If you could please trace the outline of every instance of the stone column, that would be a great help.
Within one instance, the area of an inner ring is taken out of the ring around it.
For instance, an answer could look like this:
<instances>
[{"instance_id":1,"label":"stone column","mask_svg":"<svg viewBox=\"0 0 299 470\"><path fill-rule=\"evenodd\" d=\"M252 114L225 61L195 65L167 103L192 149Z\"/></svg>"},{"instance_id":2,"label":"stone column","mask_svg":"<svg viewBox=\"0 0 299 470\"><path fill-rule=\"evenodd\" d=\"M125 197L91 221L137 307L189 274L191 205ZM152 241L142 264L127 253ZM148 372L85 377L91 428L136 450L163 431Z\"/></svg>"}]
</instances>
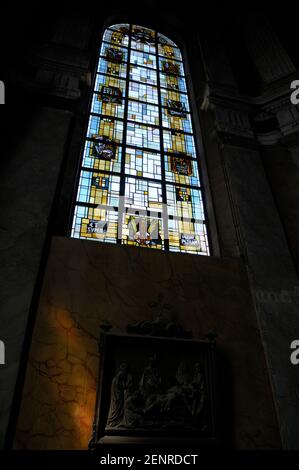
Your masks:
<instances>
[{"instance_id":1,"label":"stone column","mask_svg":"<svg viewBox=\"0 0 299 470\"><path fill-rule=\"evenodd\" d=\"M0 385L0 447L3 447L10 414L15 411L11 409L20 365L24 348L24 341L34 294L37 288L43 250L45 245L47 229L66 142L72 113L66 111L47 108L37 108L26 122L27 132L12 150L11 154L6 155L8 163L3 176L3 183L0 190L1 210L1 243L4 248L1 252L0 273L1 282L0 293L1 317L1 340L5 343L6 364L1 366ZM22 368L25 369L26 363L22 362Z\"/></svg>"},{"instance_id":2,"label":"stone column","mask_svg":"<svg viewBox=\"0 0 299 470\"><path fill-rule=\"evenodd\" d=\"M85 14L68 11L58 24L49 43L30 43L24 46L25 53L16 63L16 68L10 70L10 89L25 97L26 110L21 100L10 127L16 130L5 157L6 166L0 191L1 206L2 210L0 233L2 244L5 248L1 253L0 276L2 280L0 288L1 323L1 340L5 342L6 364L1 366L0 387L0 448L4 447L5 439L10 446L19 405L23 374L25 373L27 355L42 281L44 261L47 255L49 239L48 235L50 218L67 146L75 106L72 102L81 97L81 85L82 75L87 74L90 52L87 48L92 29L88 28L93 20L89 9ZM37 95L40 105L32 106L30 100ZM44 106L44 102L50 103L49 107Z\"/></svg>"},{"instance_id":3,"label":"stone column","mask_svg":"<svg viewBox=\"0 0 299 470\"><path fill-rule=\"evenodd\" d=\"M288 449L299 448L299 426L298 371L290 362L290 343L298 336L299 314L296 291L298 295L299 282L282 224L262 161L260 148L250 124L249 115L252 111L249 105L243 104L236 105L234 101L211 94L208 107L213 110L217 132L217 138L222 142L220 146L224 171L239 235L240 250L246 263L254 302L266 355L276 408L278 415L283 446ZM242 320L242 312L240 312L240 323Z\"/></svg>"},{"instance_id":4,"label":"stone column","mask_svg":"<svg viewBox=\"0 0 299 470\"><path fill-rule=\"evenodd\" d=\"M274 81L291 74L295 71L295 67L279 40L268 21L257 13L253 14L246 10L246 16L244 15L240 20L245 32L244 36L246 40L249 52L265 85L269 84Z\"/></svg>"}]
</instances>

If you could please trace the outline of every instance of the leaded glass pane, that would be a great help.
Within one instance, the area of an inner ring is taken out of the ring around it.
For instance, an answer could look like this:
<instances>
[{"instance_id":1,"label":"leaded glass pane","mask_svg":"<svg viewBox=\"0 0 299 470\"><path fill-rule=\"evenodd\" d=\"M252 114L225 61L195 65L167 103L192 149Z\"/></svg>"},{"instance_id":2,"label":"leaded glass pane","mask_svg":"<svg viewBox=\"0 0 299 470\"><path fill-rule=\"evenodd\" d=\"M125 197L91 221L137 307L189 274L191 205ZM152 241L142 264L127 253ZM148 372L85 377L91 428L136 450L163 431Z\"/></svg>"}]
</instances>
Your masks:
<instances>
[{"instance_id":1,"label":"leaded glass pane","mask_svg":"<svg viewBox=\"0 0 299 470\"><path fill-rule=\"evenodd\" d=\"M130 29L130 25L125 23L120 23L122 24L116 24L109 27L104 34L104 38L107 31L110 30L114 31L121 32L124 34L129 35Z\"/></svg>"},{"instance_id":2,"label":"leaded glass pane","mask_svg":"<svg viewBox=\"0 0 299 470\"><path fill-rule=\"evenodd\" d=\"M185 112L189 112L188 94L187 96L187 94L179 93L179 92L175 90L165 89L161 89L161 97L162 105L169 108L174 109L181 107Z\"/></svg>"},{"instance_id":3,"label":"leaded glass pane","mask_svg":"<svg viewBox=\"0 0 299 470\"><path fill-rule=\"evenodd\" d=\"M115 76L108 76L104 74L97 74L94 89L94 91L100 94L102 91L103 86L110 87L118 88L121 92L123 98L125 97L126 89L126 80Z\"/></svg>"},{"instance_id":4,"label":"leaded glass pane","mask_svg":"<svg viewBox=\"0 0 299 470\"><path fill-rule=\"evenodd\" d=\"M119 27L119 29L108 29L106 30L104 35L103 40L114 45L127 47L128 46L129 38L129 25L124 25Z\"/></svg>"},{"instance_id":5,"label":"leaded glass pane","mask_svg":"<svg viewBox=\"0 0 299 470\"><path fill-rule=\"evenodd\" d=\"M152 30L145 27L142 27L138 25L133 25L132 28L132 34L131 32L132 39L132 43L131 47L133 47L133 49L136 44L146 44L151 45L155 47L156 43L156 35L155 31ZM155 54L155 49L153 51Z\"/></svg>"},{"instance_id":6,"label":"leaded glass pane","mask_svg":"<svg viewBox=\"0 0 299 470\"><path fill-rule=\"evenodd\" d=\"M125 212L123 217L122 232L122 244L142 247L147 248L152 248L160 250L165 248L164 241L163 222L161 218L152 216L150 217L140 214L136 210L136 213Z\"/></svg>"},{"instance_id":7,"label":"leaded glass pane","mask_svg":"<svg viewBox=\"0 0 299 470\"><path fill-rule=\"evenodd\" d=\"M177 46L175 42L174 42L170 39L164 35L160 33L157 33L158 43L160 44L164 44L169 45L175 48L177 48Z\"/></svg>"},{"instance_id":8,"label":"leaded glass pane","mask_svg":"<svg viewBox=\"0 0 299 470\"><path fill-rule=\"evenodd\" d=\"M163 127L175 130L180 130L186 133L192 133L192 125L191 118L190 114L186 113L184 109L180 107L164 108L162 110L162 123Z\"/></svg>"},{"instance_id":9,"label":"leaded glass pane","mask_svg":"<svg viewBox=\"0 0 299 470\"><path fill-rule=\"evenodd\" d=\"M130 81L129 86L129 98L150 103L157 104L158 104L158 92L157 88L150 85L146 85L142 83L134 82Z\"/></svg>"},{"instance_id":10,"label":"leaded glass pane","mask_svg":"<svg viewBox=\"0 0 299 470\"><path fill-rule=\"evenodd\" d=\"M134 121L141 123L149 124L159 126L159 110L158 106L151 105L146 103L142 103L134 101L128 101L128 119Z\"/></svg>"},{"instance_id":11,"label":"leaded glass pane","mask_svg":"<svg viewBox=\"0 0 299 470\"><path fill-rule=\"evenodd\" d=\"M168 44L160 43L158 45L158 51L159 55L165 57L176 60L182 61L182 57L179 49Z\"/></svg>"},{"instance_id":12,"label":"leaded glass pane","mask_svg":"<svg viewBox=\"0 0 299 470\"><path fill-rule=\"evenodd\" d=\"M196 219L196 222L202 222L204 219L203 208L201 196L201 191L197 189L189 188L187 192L184 192L180 186L168 185L167 183L166 187L167 195L167 201L168 215L177 218L192 219Z\"/></svg>"},{"instance_id":13,"label":"leaded glass pane","mask_svg":"<svg viewBox=\"0 0 299 470\"><path fill-rule=\"evenodd\" d=\"M130 80L132 80L150 85L154 85L157 86L157 73L155 70L149 69L143 67L130 65L130 69L129 76Z\"/></svg>"},{"instance_id":14,"label":"leaded glass pane","mask_svg":"<svg viewBox=\"0 0 299 470\"><path fill-rule=\"evenodd\" d=\"M190 220L185 220L169 219L168 222L169 246L170 251L178 252L182 252L196 254L200 253L207 254L209 253L209 249L205 224L197 223Z\"/></svg>"},{"instance_id":15,"label":"leaded glass pane","mask_svg":"<svg viewBox=\"0 0 299 470\"><path fill-rule=\"evenodd\" d=\"M122 153L122 146L114 145L110 142L105 139L95 139L93 140L86 140L84 150L82 166L84 167L107 172L120 173L121 169Z\"/></svg>"},{"instance_id":16,"label":"leaded glass pane","mask_svg":"<svg viewBox=\"0 0 299 470\"><path fill-rule=\"evenodd\" d=\"M84 203L99 204L109 206L119 206L120 177L112 175L82 170L80 177L78 193L78 201Z\"/></svg>"},{"instance_id":17,"label":"leaded glass pane","mask_svg":"<svg viewBox=\"0 0 299 470\"><path fill-rule=\"evenodd\" d=\"M152 127L131 123L127 123L127 134L126 138L127 144L132 145L143 148L144 147L146 148L160 150L160 133L159 128Z\"/></svg>"},{"instance_id":18,"label":"leaded glass pane","mask_svg":"<svg viewBox=\"0 0 299 470\"><path fill-rule=\"evenodd\" d=\"M85 207L78 205L76 205L74 214L72 236L76 238L83 238L107 242L113 243L117 243L118 227L118 211L114 209L110 210L108 208L99 206L97 207Z\"/></svg>"},{"instance_id":19,"label":"leaded glass pane","mask_svg":"<svg viewBox=\"0 0 299 470\"><path fill-rule=\"evenodd\" d=\"M127 74L127 64L124 63L118 64L111 62L108 61L104 59L100 58L98 66L98 72L110 75L121 78L126 78Z\"/></svg>"},{"instance_id":20,"label":"leaded glass pane","mask_svg":"<svg viewBox=\"0 0 299 470\"><path fill-rule=\"evenodd\" d=\"M120 143L123 138L123 121L117 120L113 120L102 117L91 115L87 133L87 137L92 138L99 140L99 137L105 137L107 142L109 138L111 142L116 143Z\"/></svg>"},{"instance_id":21,"label":"leaded glass pane","mask_svg":"<svg viewBox=\"0 0 299 470\"><path fill-rule=\"evenodd\" d=\"M138 178L132 178L128 177L125 181L125 206L131 209L137 210L161 212L163 208L162 185L159 183Z\"/></svg>"},{"instance_id":22,"label":"leaded glass pane","mask_svg":"<svg viewBox=\"0 0 299 470\"><path fill-rule=\"evenodd\" d=\"M190 156L196 158L196 154L194 140L192 135L185 134L179 131L174 130L168 131L165 130L163 133L164 149L165 152L179 153L181 158L184 158L184 155Z\"/></svg>"},{"instance_id":23,"label":"leaded glass pane","mask_svg":"<svg viewBox=\"0 0 299 470\"><path fill-rule=\"evenodd\" d=\"M193 135L193 127L181 52L175 43L165 36L150 29L138 25L118 24L109 27L104 34L100 51L90 108L90 114L83 154L72 227L72 237L177 252L208 255L209 250L199 173L198 157Z\"/></svg>"},{"instance_id":24,"label":"leaded glass pane","mask_svg":"<svg viewBox=\"0 0 299 470\"><path fill-rule=\"evenodd\" d=\"M184 75L183 68L183 64L180 62L169 58L159 57L159 69L165 74L174 77L178 76L182 76Z\"/></svg>"},{"instance_id":25,"label":"leaded glass pane","mask_svg":"<svg viewBox=\"0 0 299 470\"><path fill-rule=\"evenodd\" d=\"M184 78L175 76L167 75L163 73L159 72L160 78L160 84L162 88L166 88L180 92L185 93L187 92L186 83Z\"/></svg>"},{"instance_id":26,"label":"leaded glass pane","mask_svg":"<svg viewBox=\"0 0 299 470\"><path fill-rule=\"evenodd\" d=\"M111 63L116 64L126 63L128 59L128 49L121 46L116 45L104 42L103 42L101 47L100 54L104 60Z\"/></svg>"},{"instance_id":27,"label":"leaded glass pane","mask_svg":"<svg viewBox=\"0 0 299 470\"><path fill-rule=\"evenodd\" d=\"M140 177L156 179L161 181L161 155L158 153L151 152L140 149L127 147L125 157L125 173L131 175Z\"/></svg>"},{"instance_id":28,"label":"leaded glass pane","mask_svg":"<svg viewBox=\"0 0 299 470\"><path fill-rule=\"evenodd\" d=\"M131 50L130 61L132 64L154 69L156 68L156 56L153 54L146 53L144 52L140 52L133 50Z\"/></svg>"},{"instance_id":29,"label":"leaded glass pane","mask_svg":"<svg viewBox=\"0 0 299 470\"><path fill-rule=\"evenodd\" d=\"M165 172L165 178L167 182L177 183L182 185L191 186L195 186L199 187L200 183L198 171L198 165L197 160L185 158L181 159L178 155L168 154L164 156Z\"/></svg>"}]
</instances>

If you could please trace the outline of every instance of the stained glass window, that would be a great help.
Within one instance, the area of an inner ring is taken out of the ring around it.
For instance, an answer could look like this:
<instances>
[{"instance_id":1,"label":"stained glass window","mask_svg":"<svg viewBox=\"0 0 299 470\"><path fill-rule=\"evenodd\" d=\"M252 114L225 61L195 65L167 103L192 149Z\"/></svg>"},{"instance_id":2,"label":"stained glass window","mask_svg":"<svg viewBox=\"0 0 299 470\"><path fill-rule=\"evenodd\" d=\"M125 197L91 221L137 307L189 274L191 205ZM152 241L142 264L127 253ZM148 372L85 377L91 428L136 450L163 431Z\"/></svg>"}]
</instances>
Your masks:
<instances>
[{"instance_id":1,"label":"stained glass window","mask_svg":"<svg viewBox=\"0 0 299 470\"><path fill-rule=\"evenodd\" d=\"M209 250L200 176L200 161L193 134L193 126L181 52L175 43L160 33L137 25L119 24L110 27L105 31L101 47L91 102L90 115L87 129L72 226L72 237L98 241L138 246L167 251L209 255Z\"/></svg>"}]
</instances>

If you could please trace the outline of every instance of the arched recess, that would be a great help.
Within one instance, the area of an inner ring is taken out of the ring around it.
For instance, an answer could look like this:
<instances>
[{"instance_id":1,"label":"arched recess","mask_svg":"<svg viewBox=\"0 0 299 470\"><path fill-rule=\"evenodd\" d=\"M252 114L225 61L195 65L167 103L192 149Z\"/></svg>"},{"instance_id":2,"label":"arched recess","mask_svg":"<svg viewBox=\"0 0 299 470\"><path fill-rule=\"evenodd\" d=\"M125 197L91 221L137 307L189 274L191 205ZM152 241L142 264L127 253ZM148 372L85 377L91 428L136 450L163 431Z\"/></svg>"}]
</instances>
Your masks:
<instances>
[{"instance_id":1,"label":"arched recess","mask_svg":"<svg viewBox=\"0 0 299 470\"><path fill-rule=\"evenodd\" d=\"M71 237L152 248L166 251L208 255L210 253L201 179L201 161L194 134L194 119L185 74L185 67L180 49L172 40L155 30L127 23L119 23L108 27L104 32L92 92L89 120L86 132L73 214Z\"/></svg>"}]
</instances>

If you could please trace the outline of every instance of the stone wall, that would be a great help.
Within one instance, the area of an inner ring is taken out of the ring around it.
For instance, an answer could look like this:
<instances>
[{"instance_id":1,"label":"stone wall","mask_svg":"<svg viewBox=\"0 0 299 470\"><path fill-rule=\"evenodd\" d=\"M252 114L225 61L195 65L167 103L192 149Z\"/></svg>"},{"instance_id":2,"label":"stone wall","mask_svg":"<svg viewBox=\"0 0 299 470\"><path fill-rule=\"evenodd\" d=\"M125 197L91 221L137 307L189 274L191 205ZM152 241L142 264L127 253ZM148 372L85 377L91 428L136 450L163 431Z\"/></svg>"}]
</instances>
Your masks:
<instances>
[{"instance_id":1,"label":"stone wall","mask_svg":"<svg viewBox=\"0 0 299 470\"><path fill-rule=\"evenodd\" d=\"M6 161L0 192L1 218L1 227L0 231L1 245L0 279L1 339L5 343L6 355L6 365L1 366L0 385L0 447L3 446L11 409L23 347L29 314L36 289L48 224L56 188L59 172L69 128L71 113L64 111L38 107L30 112L30 117L24 124L26 135L20 130L21 141L16 142L12 140L5 155Z\"/></svg>"},{"instance_id":2,"label":"stone wall","mask_svg":"<svg viewBox=\"0 0 299 470\"><path fill-rule=\"evenodd\" d=\"M10 414L14 419L20 404L26 355L19 370L22 347L31 343L31 327L26 328L29 314L34 323L47 250L43 249L51 234L66 235L81 143L88 110L89 76L93 72L102 29L108 21L130 21L155 27L166 34L178 34L185 49L193 85L191 92L195 120L200 117L199 137L203 177L214 253L223 258L206 260L126 249L56 238L53 245L38 316L37 330L33 343L27 381L16 443L18 447L86 447L93 405L97 356L95 346L100 324L107 309L116 329L122 329L136 306L144 309L142 316L151 315L134 291L113 301L97 287L118 274L118 269L132 272L132 277L120 276L122 285L132 286L148 266L157 266L159 274L174 263L181 263L185 276L182 289L190 294L197 292L202 282L207 282L207 288L191 309L202 313L190 325L199 336L212 326L219 330L219 344L228 355L235 382L235 442L238 447L278 446L267 379L269 371L284 447L298 449L298 373L289 361L289 344L297 336L298 302L264 302L259 292L280 294L281 289L291 292L298 286L298 236L297 205L299 108L289 102L289 84L298 74L267 22L263 22L259 10L250 15L240 7L240 17L231 17L242 33L261 83L261 95L254 97L241 94L224 47L229 30L227 5L219 15L205 15L202 23L186 8L177 18L166 9L157 14L159 2L149 1L148 14L144 16L135 8L121 2L101 8L98 15L82 6L52 12L53 24L47 24L48 12L30 24L39 26L39 32L24 22L24 15L13 32L17 46L11 48L12 37L4 42L9 65L8 102L15 95L12 108L13 121L7 125L11 133L4 162L3 183L0 193L2 212L1 233L3 248L1 252L1 338L7 346L7 366L1 367L0 398L0 448L3 444ZM80 306L76 333L91 354L93 363L86 383L90 392L84 403L80 400L76 411L73 384L86 362L63 363L66 370L62 373L56 363L64 359L68 327L59 327L52 309L46 306L45 292L54 306L65 305L59 319L73 325L68 313L73 311L70 290L74 290L75 312L77 312L77 286L82 286L81 298L96 309L86 313L84 305ZM265 369L253 308L248 300L249 293L244 265L248 272L269 369ZM49 228L48 223L62 160L61 189L55 205L55 220ZM257 349L261 369L252 369L253 381L245 375L243 364L254 360ZM52 350L36 349L42 335L56 346L53 365ZM267 419L260 421L260 413L256 413L256 399L266 400ZM164 290L179 297L177 273L174 281L166 281ZM240 332L245 355L241 359L233 328ZM245 339L249 324L254 324L255 334ZM72 115L74 124L70 141L66 142ZM33 368L37 352L46 358ZM10 420L9 444L14 432L15 420ZM180 318L184 323L190 314L181 308ZM80 281L72 279L68 291L65 282L76 273ZM20 103L19 96L27 95L27 109ZM67 266L60 271L56 266L63 258ZM38 390L47 395L38 405ZM257 382L256 373L262 388L255 389L252 381ZM233 34L232 45L239 42L238 34ZM158 292L158 285L153 280L151 290ZM82 332L86 315L90 325ZM97 331L93 340L88 340L90 331ZM195 284L194 268L200 280ZM63 161L63 151L67 143L67 152ZM92 279L88 270L96 270ZM148 299L154 297L149 289ZM206 295L209 290L217 295Z\"/></svg>"},{"instance_id":3,"label":"stone wall","mask_svg":"<svg viewBox=\"0 0 299 470\"><path fill-rule=\"evenodd\" d=\"M108 322L113 326L113 331L124 332L127 325L141 319L155 319L155 313L150 305L161 296L163 301L172 305L171 316L176 319L187 329L192 329L194 338L203 337L210 329L218 332L217 342L219 354L218 369L219 413L222 423L221 432L224 446L233 446L241 449L280 448L280 439L263 350L248 285L246 271L240 260L235 260L157 252L153 250L104 244L97 242L54 237L52 244L36 321L15 441L15 449L86 449L91 434L94 411L99 362L98 345L101 324Z\"/></svg>"}]
</instances>

